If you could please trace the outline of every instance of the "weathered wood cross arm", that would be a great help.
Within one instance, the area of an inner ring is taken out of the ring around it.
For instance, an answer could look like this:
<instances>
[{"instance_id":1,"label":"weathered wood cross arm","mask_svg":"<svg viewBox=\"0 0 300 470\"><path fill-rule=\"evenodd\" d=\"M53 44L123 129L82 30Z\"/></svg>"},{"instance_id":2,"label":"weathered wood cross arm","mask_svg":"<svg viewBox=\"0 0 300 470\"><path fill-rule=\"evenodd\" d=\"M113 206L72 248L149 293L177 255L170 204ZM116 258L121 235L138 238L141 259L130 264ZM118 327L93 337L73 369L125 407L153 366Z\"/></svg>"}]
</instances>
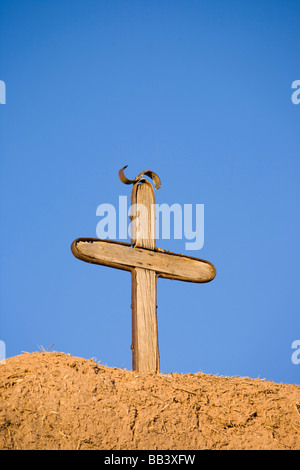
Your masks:
<instances>
[{"instance_id":1,"label":"weathered wood cross arm","mask_svg":"<svg viewBox=\"0 0 300 470\"><path fill-rule=\"evenodd\" d=\"M120 180L126 184L134 184L131 197L132 213L132 238L131 243L120 242L95 238L78 238L72 244L71 248L75 257L89 263L97 264L132 272L132 359L133 370L148 372L159 372L159 357L156 306L156 281L158 277L197 283L204 283L213 280L216 274L215 268L211 262L200 259L170 252L155 247L155 215L153 211L155 200L153 186L142 176L149 176L154 182L157 190L160 186L160 178L153 172L149 171L141 173L133 180L128 180L124 174L124 167L119 173ZM138 209L141 205L147 209L144 214L139 213Z\"/></svg>"},{"instance_id":2,"label":"weathered wood cross arm","mask_svg":"<svg viewBox=\"0 0 300 470\"><path fill-rule=\"evenodd\" d=\"M152 250L144 248L132 247L131 243L118 242L110 240L103 240L96 238L77 238L72 245L72 251L75 257L89 263L97 264L115 268L131 272L138 268L146 269L155 272L158 277L189 282L202 283L208 282L214 279L216 271L213 265L207 261L170 252L156 247Z\"/></svg>"}]
</instances>

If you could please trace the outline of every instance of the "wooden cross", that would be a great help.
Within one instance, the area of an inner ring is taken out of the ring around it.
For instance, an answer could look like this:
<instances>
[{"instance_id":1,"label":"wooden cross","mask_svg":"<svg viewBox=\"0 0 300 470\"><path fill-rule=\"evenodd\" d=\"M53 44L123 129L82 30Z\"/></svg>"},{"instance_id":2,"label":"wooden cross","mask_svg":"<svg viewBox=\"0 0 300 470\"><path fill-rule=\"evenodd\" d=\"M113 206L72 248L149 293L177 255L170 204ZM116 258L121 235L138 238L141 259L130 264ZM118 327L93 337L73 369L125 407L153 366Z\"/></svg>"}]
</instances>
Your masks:
<instances>
[{"instance_id":1,"label":"wooden cross","mask_svg":"<svg viewBox=\"0 0 300 470\"><path fill-rule=\"evenodd\" d=\"M133 180L127 179L124 174L125 167L119 171L119 177L124 184L133 184L131 199L131 243L120 242L95 238L79 238L73 242L71 248L75 257L87 262L111 267L131 272L132 282L132 369L141 372L159 372L159 350L158 346L156 281L158 277L198 283L210 282L216 275L215 267L208 261L173 253L155 247L155 198L153 185L142 176L149 176L153 181L157 190L161 184L158 175L151 171L142 172Z\"/></svg>"}]
</instances>

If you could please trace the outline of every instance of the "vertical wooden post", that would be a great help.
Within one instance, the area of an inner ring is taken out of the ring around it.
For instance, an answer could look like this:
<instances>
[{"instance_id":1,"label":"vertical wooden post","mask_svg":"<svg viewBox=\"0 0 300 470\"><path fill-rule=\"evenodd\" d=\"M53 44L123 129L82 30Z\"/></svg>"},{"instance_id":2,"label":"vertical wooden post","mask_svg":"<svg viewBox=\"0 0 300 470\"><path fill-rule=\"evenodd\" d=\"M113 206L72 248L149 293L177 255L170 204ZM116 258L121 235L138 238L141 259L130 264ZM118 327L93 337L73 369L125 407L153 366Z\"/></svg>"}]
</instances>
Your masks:
<instances>
[{"instance_id":1,"label":"vertical wooden post","mask_svg":"<svg viewBox=\"0 0 300 470\"><path fill-rule=\"evenodd\" d=\"M159 359L158 336L156 308L156 272L148 269L140 268L134 268L132 271L132 332L133 370L144 372L154 371L159 372ZM155 214L154 209L155 199L153 187L148 181L143 179L134 184L132 192L131 233L132 243L134 247L146 248L153 251L155 247Z\"/></svg>"}]
</instances>

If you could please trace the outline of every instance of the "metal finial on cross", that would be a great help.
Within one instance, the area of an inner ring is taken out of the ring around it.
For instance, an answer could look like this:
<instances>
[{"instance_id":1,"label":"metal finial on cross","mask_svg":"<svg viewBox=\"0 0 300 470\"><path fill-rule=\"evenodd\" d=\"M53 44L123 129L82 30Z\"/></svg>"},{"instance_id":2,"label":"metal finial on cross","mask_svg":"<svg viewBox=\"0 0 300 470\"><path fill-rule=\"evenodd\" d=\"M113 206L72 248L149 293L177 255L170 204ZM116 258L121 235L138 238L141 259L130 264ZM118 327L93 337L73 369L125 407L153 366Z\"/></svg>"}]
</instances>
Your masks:
<instances>
[{"instance_id":1,"label":"metal finial on cross","mask_svg":"<svg viewBox=\"0 0 300 470\"><path fill-rule=\"evenodd\" d=\"M133 180L127 179L124 173L126 166L119 171L119 178L125 184L133 184L131 196L131 243L127 243L96 238L78 238L72 244L71 249L75 257L87 262L111 267L131 272L132 284L132 369L141 372L159 372L159 350L158 345L156 281L158 277L198 283L208 282L214 279L216 272L215 267L210 262L200 259L177 254L157 248L155 244L155 198L153 186L144 176L151 177L157 190L161 185L159 177L153 171L145 171L141 173Z\"/></svg>"}]
</instances>

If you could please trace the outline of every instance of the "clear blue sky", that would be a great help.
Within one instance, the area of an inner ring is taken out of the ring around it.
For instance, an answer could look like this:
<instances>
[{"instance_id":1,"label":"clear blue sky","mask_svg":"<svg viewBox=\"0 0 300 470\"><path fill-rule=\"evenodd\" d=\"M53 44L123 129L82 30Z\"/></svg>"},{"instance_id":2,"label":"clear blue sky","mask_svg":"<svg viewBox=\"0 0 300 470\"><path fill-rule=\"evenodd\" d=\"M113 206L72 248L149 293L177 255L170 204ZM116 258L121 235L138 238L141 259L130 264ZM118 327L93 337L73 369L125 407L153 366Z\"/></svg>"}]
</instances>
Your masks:
<instances>
[{"instance_id":1,"label":"clear blue sky","mask_svg":"<svg viewBox=\"0 0 300 470\"><path fill-rule=\"evenodd\" d=\"M117 204L119 195L129 195L132 188L119 182L118 170L128 163L127 176L131 178L148 168L159 174L163 185L156 193L157 203L205 204L205 240L203 248L196 252L185 252L185 240L158 240L159 247L212 261L218 271L215 281L203 285L164 280L158 280L158 319L161 372L200 372L229 376L246 376L288 383L300 383L300 366L292 363L292 342L300 339L300 293L299 140L300 106L291 103L292 82L299 79L300 1L148 0L68 0L34 1L1 0L0 5L0 79L6 83L6 105L0 105L1 203L0 339L5 342L8 357L45 347L87 358L94 357L104 365L131 369L131 298L129 273L84 263L74 258L70 250L71 241L79 237L96 237L96 209L100 203Z\"/></svg>"}]
</instances>

